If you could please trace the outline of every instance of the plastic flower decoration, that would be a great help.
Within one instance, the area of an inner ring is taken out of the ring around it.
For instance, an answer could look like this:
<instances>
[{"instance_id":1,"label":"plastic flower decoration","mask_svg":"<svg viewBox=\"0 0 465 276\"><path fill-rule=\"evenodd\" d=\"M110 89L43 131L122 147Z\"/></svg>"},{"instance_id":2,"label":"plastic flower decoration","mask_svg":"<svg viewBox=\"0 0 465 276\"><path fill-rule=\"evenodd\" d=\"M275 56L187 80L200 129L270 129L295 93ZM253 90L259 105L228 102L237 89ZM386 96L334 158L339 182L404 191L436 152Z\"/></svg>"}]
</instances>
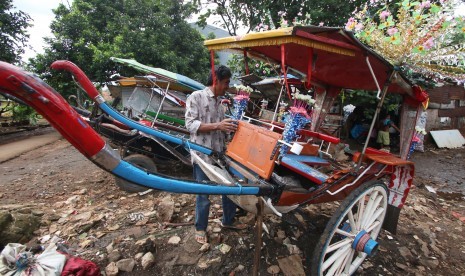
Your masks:
<instances>
[{"instance_id":1,"label":"plastic flower decoration","mask_svg":"<svg viewBox=\"0 0 465 276\"><path fill-rule=\"evenodd\" d=\"M287 118L285 126L283 133L283 140L288 143L294 140L297 136L297 131L302 128L308 123L311 122L310 117L307 110L315 104L315 100L309 95L301 94L297 92L293 94L293 105L289 109L289 115ZM280 155L282 156L288 152L289 148L287 145L282 145L280 149Z\"/></svg>"},{"instance_id":2,"label":"plastic flower decoration","mask_svg":"<svg viewBox=\"0 0 465 276\"><path fill-rule=\"evenodd\" d=\"M235 85L235 86L237 93L235 97L234 95L233 102L233 111L232 118L236 120L240 120L247 106L248 101L253 90L251 87L242 85Z\"/></svg>"},{"instance_id":3,"label":"plastic flower decoration","mask_svg":"<svg viewBox=\"0 0 465 276\"><path fill-rule=\"evenodd\" d=\"M416 126L415 129L415 133L413 137L410 145L409 152L407 156L407 159L409 159L411 155L414 151L418 144L422 143L423 138L427 133L425 129L419 126Z\"/></svg>"},{"instance_id":4,"label":"plastic flower decoration","mask_svg":"<svg viewBox=\"0 0 465 276\"><path fill-rule=\"evenodd\" d=\"M394 65L398 66L406 73L417 73L434 80L448 79L461 83L465 82L465 16L456 16L454 12L454 0L444 0L434 3L430 1L418 1L402 0L398 4L397 14L392 14L396 7L380 1L373 1L365 6L362 10L355 13L354 17L350 18L346 25L346 29L354 32L356 37L373 49ZM364 26L355 28L360 24Z\"/></svg>"},{"instance_id":5,"label":"plastic flower decoration","mask_svg":"<svg viewBox=\"0 0 465 276\"><path fill-rule=\"evenodd\" d=\"M423 134L421 135L426 135L427 133L425 129L418 126L416 126L415 129L416 133Z\"/></svg>"},{"instance_id":6,"label":"plastic flower decoration","mask_svg":"<svg viewBox=\"0 0 465 276\"><path fill-rule=\"evenodd\" d=\"M311 95L305 95L297 92L293 94L293 105L290 109L291 114L292 113L299 113L307 117L309 116L307 113L307 109L315 104L315 99L313 99Z\"/></svg>"}]
</instances>

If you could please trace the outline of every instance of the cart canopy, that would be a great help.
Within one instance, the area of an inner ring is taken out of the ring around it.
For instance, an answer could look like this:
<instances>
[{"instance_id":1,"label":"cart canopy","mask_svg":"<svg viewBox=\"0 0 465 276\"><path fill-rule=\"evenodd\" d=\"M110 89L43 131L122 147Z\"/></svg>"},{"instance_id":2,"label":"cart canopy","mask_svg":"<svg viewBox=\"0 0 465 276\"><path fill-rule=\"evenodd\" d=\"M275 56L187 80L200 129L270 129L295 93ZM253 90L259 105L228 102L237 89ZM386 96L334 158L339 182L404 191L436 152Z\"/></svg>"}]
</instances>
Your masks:
<instances>
[{"instance_id":1,"label":"cart canopy","mask_svg":"<svg viewBox=\"0 0 465 276\"><path fill-rule=\"evenodd\" d=\"M203 89L206 87L204 85L190 78L180 74L176 73L160 68L151 67L140 63L135 60L130 59L126 59L111 57L111 60L131 67L141 72L153 75L162 80L169 82L170 88L172 90L180 91L185 92L190 92ZM166 87L166 82L164 85L161 81L159 86Z\"/></svg>"},{"instance_id":2,"label":"cart canopy","mask_svg":"<svg viewBox=\"0 0 465 276\"><path fill-rule=\"evenodd\" d=\"M368 48L355 38L353 33L339 28L308 26L298 26L262 32L210 40L205 41L205 46L210 50L229 50L247 54L250 57L257 58L274 63L281 63L283 58L282 53L282 44L285 48L285 65L291 68L291 73L298 73L304 78L310 75L311 83L319 86L376 91L383 86L395 67L379 55ZM400 73L396 73L395 80L389 87L388 92L406 94L414 97L411 91L411 85ZM371 67L378 83L378 87L372 76Z\"/></svg>"}]
</instances>

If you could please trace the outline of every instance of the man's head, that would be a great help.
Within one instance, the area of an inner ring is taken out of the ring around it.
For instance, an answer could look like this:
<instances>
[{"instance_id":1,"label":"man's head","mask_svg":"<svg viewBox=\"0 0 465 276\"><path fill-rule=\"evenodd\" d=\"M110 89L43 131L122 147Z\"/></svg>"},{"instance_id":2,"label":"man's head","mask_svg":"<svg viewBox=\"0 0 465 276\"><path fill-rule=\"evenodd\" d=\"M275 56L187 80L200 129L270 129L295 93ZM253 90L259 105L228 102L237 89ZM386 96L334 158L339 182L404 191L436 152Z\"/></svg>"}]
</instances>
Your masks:
<instances>
[{"instance_id":1,"label":"man's head","mask_svg":"<svg viewBox=\"0 0 465 276\"><path fill-rule=\"evenodd\" d=\"M215 69L215 86L213 87L213 91L216 97L217 96L223 96L228 88L229 88L230 80L232 74L229 68L225 66L221 65ZM211 71L207 82L207 86L213 86L213 79Z\"/></svg>"}]
</instances>

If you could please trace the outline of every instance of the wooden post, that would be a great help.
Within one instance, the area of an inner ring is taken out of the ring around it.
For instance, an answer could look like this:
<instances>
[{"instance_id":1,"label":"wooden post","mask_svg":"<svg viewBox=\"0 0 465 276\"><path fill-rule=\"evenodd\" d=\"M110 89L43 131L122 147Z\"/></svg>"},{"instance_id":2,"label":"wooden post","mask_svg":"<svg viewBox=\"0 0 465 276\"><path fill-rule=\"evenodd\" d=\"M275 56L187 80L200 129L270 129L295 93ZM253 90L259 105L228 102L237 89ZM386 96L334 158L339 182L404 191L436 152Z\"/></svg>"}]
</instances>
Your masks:
<instances>
[{"instance_id":1,"label":"wooden post","mask_svg":"<svg viewBox=\"0 0 465 276\"><path fill-rule=\"evenodd\" d=\"M255 249L254 261L253 270L253 276L258 276L259 269L260 265L261 250L262 242L262 233L263 227L262 229L263 221L263 214L264 204L262 198L258 198L258 201L256 205L257 209L256 222L256 230Z\"/></svg>"}]
</instances>

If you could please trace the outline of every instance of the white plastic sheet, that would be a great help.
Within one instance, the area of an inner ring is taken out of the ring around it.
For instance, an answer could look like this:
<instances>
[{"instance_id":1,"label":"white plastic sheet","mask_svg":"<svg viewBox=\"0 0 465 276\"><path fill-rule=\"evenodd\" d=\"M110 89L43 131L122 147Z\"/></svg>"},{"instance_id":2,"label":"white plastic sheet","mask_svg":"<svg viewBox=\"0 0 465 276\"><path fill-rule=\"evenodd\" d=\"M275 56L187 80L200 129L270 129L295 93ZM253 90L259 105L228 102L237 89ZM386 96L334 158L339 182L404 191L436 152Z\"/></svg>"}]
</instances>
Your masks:
<instances>
[{"instance_id":1,"label":"white plastic sheet","mask_svg":"<svg viewBox=\"0 0 465 276\"><path fill-rule=\"evenodd\" d=\"M30 252L26 251L26 246L16 243L11 243L7 244L0 254L0 275L10 276L14 275L25 276L60 276L66 261L66 256L57 252L56 249L56 245L53 241L41 254L35 255ZM17 261L20 256L24 257L27 261L27 265L22 268L17 268Z\"/></svg>"}]
</instances>

